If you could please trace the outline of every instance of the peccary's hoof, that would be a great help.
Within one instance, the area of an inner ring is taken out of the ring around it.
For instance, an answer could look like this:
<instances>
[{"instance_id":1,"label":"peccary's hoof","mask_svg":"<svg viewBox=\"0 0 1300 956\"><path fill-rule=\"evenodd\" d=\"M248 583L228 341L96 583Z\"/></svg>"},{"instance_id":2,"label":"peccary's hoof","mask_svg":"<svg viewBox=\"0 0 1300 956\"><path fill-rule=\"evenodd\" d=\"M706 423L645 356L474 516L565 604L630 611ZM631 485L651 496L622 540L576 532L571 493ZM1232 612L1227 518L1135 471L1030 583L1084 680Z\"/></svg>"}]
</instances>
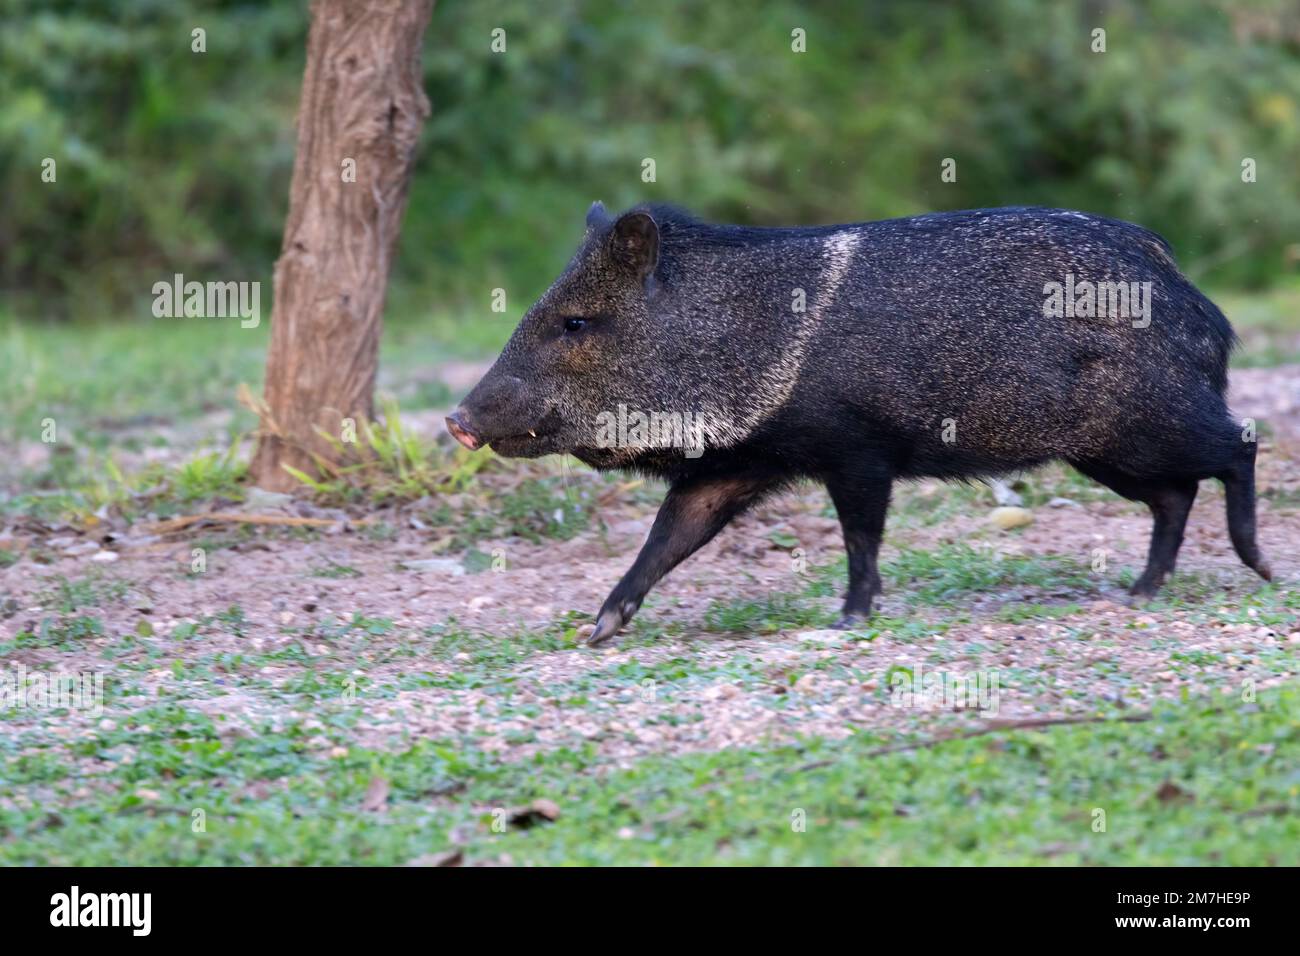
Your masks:
<instances>
[{"instance_id":1,"label":"peccary's hoof","mask_svg":"<svg viewBox=\"0 0 1300 956\"><path fill-rule=\"evenodd\" d=\"M1128 589L1128 594L1131 600L1127 603L1131 605L1144 603L1153 599L1160 588L1160 583L1140 579Z\"/></svg>"},{"instance_id":2,"label":"peccary's hoof","mask_svg":"<svg viewBox=\"0 0 1300 956\"><path fill-rule=\"evenodd\" d=\"M837 630L850 630L864 625L868 619L868 615L856 612L844 613L832 627Z\"/></svg>"},{"instance_id":3,"label":"peccary's hoof","mask_svg":"<svg viewBox=\"0 0 1300 956\"><path fill-rule=\"evenodd\" d=\"M593 631L587 641L588 646L596 646L603 643L613 637L626 623L625 619L617 610L608 610L601 613L598 618Z\"/></svg>"}]
</instances>

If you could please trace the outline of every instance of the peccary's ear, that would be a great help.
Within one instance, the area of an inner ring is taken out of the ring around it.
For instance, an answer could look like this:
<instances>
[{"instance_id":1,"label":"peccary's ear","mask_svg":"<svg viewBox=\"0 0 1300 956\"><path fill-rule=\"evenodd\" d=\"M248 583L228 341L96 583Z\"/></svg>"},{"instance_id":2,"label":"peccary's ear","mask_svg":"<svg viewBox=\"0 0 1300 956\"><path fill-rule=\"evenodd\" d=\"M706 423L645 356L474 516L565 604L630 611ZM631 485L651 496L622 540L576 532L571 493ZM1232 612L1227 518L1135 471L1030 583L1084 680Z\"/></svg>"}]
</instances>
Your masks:
<instances>
[{"instance_id":1,"label":"peccary's ear","mask_svg":"<svg viewBox=\"0 0 1300 956\"><path fill-rule=\"evenodd\" d=\"M602 203L598 200L593 202L588 211L586 217L586 225L589 230L599 228L609 222L609 217Z\"/></svg>"},{"instance_id":2,"label":"peccary's ear","mask_svg":"<svg viewBox=\"0 0 1300 956\"><path fill-rule=\"evenodd\" d=\"M654 272L658 262L659 250L659 228L652 216L646 212L636 211L623 214L615 223L610 237L610 253L613 260L632 272L639 281Z\"/></svg>"}]
</instances>

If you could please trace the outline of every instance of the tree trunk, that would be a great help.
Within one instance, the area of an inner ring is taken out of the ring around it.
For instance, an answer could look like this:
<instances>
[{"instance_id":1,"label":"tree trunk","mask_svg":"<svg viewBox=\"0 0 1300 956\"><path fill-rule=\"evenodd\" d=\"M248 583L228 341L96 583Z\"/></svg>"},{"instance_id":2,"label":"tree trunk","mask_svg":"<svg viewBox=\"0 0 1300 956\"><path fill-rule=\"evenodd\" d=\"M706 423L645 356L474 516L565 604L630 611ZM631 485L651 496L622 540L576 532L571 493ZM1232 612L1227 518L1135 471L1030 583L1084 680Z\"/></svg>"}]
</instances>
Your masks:
<instances>
[{"instance_id":1,"label":"tree trunk","mask_svg":"<svg viewBox=\"0 0 1300 956\"><path fill-rule=\"evenodd\" d=\"M298 486L286 465L316 476L313 454L333 463L340 457L335 447L317 429L343 442L351 436L344 419L360 424L372 416L380 334L390 264L406 203L415 145L430 107L422 86L420 48L434 0L313 0L288 217L274 276L274 301L260 438L250 473L262 488L284 491Z\"/></svg>"}]
</instances>

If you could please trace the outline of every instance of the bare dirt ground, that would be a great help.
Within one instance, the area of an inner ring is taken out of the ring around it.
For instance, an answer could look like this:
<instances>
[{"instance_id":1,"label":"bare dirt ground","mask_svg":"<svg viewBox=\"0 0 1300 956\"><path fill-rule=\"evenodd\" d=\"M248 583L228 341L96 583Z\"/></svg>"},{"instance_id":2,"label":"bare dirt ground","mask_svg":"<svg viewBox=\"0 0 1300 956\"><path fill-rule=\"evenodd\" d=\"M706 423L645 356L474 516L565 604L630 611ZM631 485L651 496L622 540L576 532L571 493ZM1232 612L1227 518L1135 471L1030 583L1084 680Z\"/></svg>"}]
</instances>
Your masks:
<instances>
[{"instance_id":1,"label":"bare dirt ground","mask_svg":"<svg viewBox=\"0 0 1300 956\"><path fill-rule=\"evenodd\" d=\"M21 562L0 572L0 640L9 641L49 611L54 580L88 580L112 594L92 610L103 630L77 647L29 647L7 654L7 664L95 671L122 634L147 635L115 660L136 665L140 678L119 706L146 705L157 685L190 681L194 707L223 717L233 733L252 733L260 723L313 719L284 687L309 672L348 674L397 691L373 701L348 732L320 725L313 746L399 746L421 737L475 737L484 748L519 758L549 748L591 746L617 765L651 754L881 731L932 730L981 720L1079 716L1117 707L1141 710L1155 700L1194 692L1239 693L1247 679L1261 688L1293 678L1300 638L1295 612L1261 616L1247 601L1262 585L1235 557L1228 543L1219 486L1206 481L1191 518L1178 569L1205 587L1191 598L1130 608L1116 579L1120 569L1140 571L1151 527L1145 510L1110 495L1035 509L1031 526L1002 532L987 523L992 497L935 523L901 520L888 530L885 563L908 551L970 546L986 561L1057 555L1086 570L1095 548L1105 548L1108 568L1093 583L970 588L939 607L916 601L913 582L887 583L879 627L857 634L789 626L768 634L706 628L708 608L808 591L810 577L772 537L796 540L813 569L842 555L838 527L815 489L777 499L737 523L660 585L639 617L656 629L606 649L530 647L524 636L544 632L571 611L592 614L631 561L653 518L653 509L613 500L602 512L603 528L563 541L483 540L477 548L504 557L504 570L465 573L453 554L433 555L430 544L439 532L418 522L396 521L391 537L378 541L346 523L306 538L263 532L207 553L204 573L190 573L194 547L212 528L159 537L138 526L114 538L65 530L42 538L10 530L10 544L55 555L50 563ZM1234 372L1233 409L1267 424L1259 458L1261 539L1284 597L1300 580L1300 366ZM996 713L891 707L890 673L918 667L1002 675ZM486 647L521 642L517 661L505 653L482 665L469 647L429 654L396 657L384 645L450 628L462 629ZM232 680L228 686L186 674L190 665L237 653L255 660L255 680ZM234 607L242 611L237 628L203 627L201 641L172 638ZM354 619L392 622L364 640L329 624ZM897 506L904 515L916 499L950 493L939 485L901 488ZM63 725L73 738L93 731L94 717L77 715ZM308 646L302 660L274 653L296 643ZM1059 613L1013 613L1029 605L1058 606ZM332 566L350 568L347 578L319 576ZM815 596L813 606L834 609L839 598ZM481 671L482 682L458 679Z\"/></svg>"}]
</instances>

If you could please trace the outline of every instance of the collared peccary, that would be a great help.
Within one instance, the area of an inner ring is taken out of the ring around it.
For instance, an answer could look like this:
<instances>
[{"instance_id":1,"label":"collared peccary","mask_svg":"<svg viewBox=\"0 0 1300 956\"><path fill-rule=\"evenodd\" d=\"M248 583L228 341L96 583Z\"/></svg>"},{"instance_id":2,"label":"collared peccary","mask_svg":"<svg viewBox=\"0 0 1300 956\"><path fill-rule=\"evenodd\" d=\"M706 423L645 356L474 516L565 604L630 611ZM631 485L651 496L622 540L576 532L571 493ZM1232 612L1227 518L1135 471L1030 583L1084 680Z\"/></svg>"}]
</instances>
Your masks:
<instances>
[{"instance_id":1,"label":"collared peccary","mask_svg":"<svg viewBox=\"0 0 1300 956\"><path fill-rule=\"evenodd\" d=\"M1200 478L1219 478L1226 490L1228 533L1241 560L1267 580L1272 575L1255 542L1254 435L1231 417L1225 403L1226 367L1236 337L1222 313L1179 272L1166 242L1133 224L1065 210L1018 208L976 210L818 228L752 228L704 223L674 208L650 205L611 217L598 202L589 210L585 237L567 269L523 318L498 360L446 422L460 443L520 458L567 452L598 469L629 469L668 480L669 490L642 551L600 610L590 644L610 638L631 618L655 583L761 497L802 478L824 483L839 514L848 556L849 584L841 626L865 617L881 587L877 558L893 481L926 476L959 479L999 475L1059 458L1122 496L1148 504L1155 519L1147 565L1131 591L1149 597L1172 570Z\"/></svg>"}]
</instances>

